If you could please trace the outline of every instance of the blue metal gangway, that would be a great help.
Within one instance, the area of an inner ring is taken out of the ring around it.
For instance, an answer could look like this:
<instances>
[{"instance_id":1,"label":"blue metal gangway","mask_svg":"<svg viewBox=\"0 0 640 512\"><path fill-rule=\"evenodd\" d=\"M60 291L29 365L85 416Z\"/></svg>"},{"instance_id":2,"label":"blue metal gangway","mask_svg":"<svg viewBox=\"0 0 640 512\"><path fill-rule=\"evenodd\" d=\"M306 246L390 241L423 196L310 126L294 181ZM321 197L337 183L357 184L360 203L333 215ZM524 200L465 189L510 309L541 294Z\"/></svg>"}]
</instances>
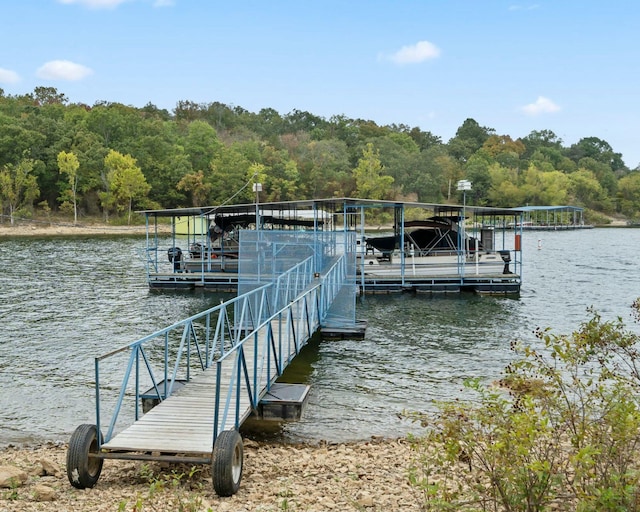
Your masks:
<instances>
[{"instance_id":1,"label":"blue metal gangway","mask_svg":"<svg viewBox=\"0 0 640 512\"><path fill-rule=\"evenodd\" d=\"M67 458L67 472L71 484L79 488L93 487L97 482L104 459L128 459L211 464L214 487L219 495L230 495L238 490L242 471L242 443L238 430L243 421L258 408L261 399L295 356L324 322L333 302L345 287L350 287L348 258L344 253L331 257L324 273L314 272L314 256L309 257L280 274L273 281L101 356L95 358L96 425L80 425L72 437ZM117 398L109 402L105 390L115 388L112 382L105 387L103 380L105 371L110 375L118 357L126 357L127 362ZM142 397L153 399L158 405L142 415ZM103 422L106 404L113 406L109 423Z\"/></svg>"}]
</instances>

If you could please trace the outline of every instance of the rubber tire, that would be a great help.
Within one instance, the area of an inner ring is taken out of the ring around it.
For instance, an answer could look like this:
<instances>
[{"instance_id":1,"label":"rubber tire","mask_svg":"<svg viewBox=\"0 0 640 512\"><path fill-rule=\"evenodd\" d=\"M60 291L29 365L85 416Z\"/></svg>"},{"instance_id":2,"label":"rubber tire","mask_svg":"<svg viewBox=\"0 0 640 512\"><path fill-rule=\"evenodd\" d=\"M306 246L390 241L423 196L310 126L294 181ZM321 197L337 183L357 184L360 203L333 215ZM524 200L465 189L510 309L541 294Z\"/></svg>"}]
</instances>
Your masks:
<instances>
[{"instance_id":1,"label":"rubber tire","mask_svg":"<svg viewBox=\"0 0 640 512\"><path fill-rule=\"evenodd\" d=\"M242 476L243 464L243 447L242 438L236 430L227 430L218 435L215 442L212 455L212 462L211 466L213 486L217 495L223 497L229 497L236 493L239 489Z\"/></svg>"},{"instance_id":2,"label":"rubber tire","mask_svg":"<svg viewBox=\"0 0 640 512\"><path fill-rule=\"evenodd\" d=\"M100 476L102 470L103 462L103 458L90 458L89 453L98 453L98 441L96 433L97 429L95 425L89 424L82 424L76 428L70 440L66 460L67 474L69 481L73 487L80 489L93 488L96 484ZM102 435L100 432L100 440L102 440Z\"/></svg>"}]
</instances>

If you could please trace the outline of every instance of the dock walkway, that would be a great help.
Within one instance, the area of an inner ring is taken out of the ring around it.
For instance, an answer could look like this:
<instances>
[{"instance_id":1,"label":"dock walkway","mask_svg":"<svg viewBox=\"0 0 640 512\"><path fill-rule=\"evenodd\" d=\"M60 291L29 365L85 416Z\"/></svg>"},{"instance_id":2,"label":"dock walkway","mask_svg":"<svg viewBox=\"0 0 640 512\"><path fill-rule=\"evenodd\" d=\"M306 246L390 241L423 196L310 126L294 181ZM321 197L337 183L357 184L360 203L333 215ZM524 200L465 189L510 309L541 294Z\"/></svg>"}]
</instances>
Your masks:
<instances>
[{"instance_id":1,"label":"dock walkway","mask_svg":"<svg viewBox=\"0 0 640 512\"><path fill-rule=\"evenodd\" d=\"M104 459L119 459L198 463L211 465L214 489L220 496L229 496L237 492L242 474L242 439L237 431L248 415L258 411L261 401L290 362L320 327L336 320L330 311L335 299L344 307L344 292L350 292L355 303L353 284L349 282L346 255L336 256L328 259L322 272L314 272L314 257L310 256L274 277L273 281L249 290L235 298L179 322L102 356L96 358L96 424L81 424L71 437L67 458L67 475L72 486L83 489L97 484ZM113 357L128 355L128 362L107 432L103 437L101 419L103 411L101 394L114 388L101 385L101 366L113 371ZM116 434L125 401L130 404L133 396L134 422ZM145 396L150 396L159 403L141 415L140 405ZM140 386L151 381L152 389L141 395ZM159 367L163 367L161 380L156 374ZM135 393L131 393L130 382L134 383Z\"/></svg>"},{"instance_id":2,"label":"dock walkway","mask_svg":"<svg viewBox=\"0 0 640 512\"><path fill-rule=\"evenodd\" d=\"M177 454L181 453L211 455L214 444L214 432L234 429L238 419L240 424L253 412L253 405L247 392L239 393L237 407L229 414L226 400L215 399L219 397L231 397L234 387L238 382L234 380L241 358L236 358L232 364L213 365L192 378L186 385L161 402L130 426L101 446L103 450L112 452L125 451L159 452ZM243 343L243 358L247 368L254 368L261 358L256 358L256 348L260 352L268 341L268 330L261 329L255 344L252 339ZM279 374L275 358L270 358L270 375L273 377L258 390L259 397L263 395ZM272 322L275 333L281 331L282 321L278 320ZM223 418L216 427L215 418ZM217 387L218 373L220 373L219 387ZM295 356L295 352L287 355L289 357Z\"/></svg>"}]
</instances>

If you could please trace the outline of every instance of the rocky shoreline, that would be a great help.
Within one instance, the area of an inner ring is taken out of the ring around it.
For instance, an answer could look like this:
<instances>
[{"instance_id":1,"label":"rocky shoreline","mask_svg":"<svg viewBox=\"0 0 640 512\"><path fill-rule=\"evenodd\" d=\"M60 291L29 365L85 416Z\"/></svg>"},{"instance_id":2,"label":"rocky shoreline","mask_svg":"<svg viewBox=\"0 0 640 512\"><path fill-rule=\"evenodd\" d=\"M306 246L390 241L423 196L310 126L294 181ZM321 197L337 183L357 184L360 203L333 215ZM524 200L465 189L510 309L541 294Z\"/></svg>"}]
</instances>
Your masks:
<instances>
[{"instance_id":1,"label":"rocky shoreline","mask_svg":"<svg viewBox=\"0 0 640 512\"><path fill-rule=\"evenodd\" d=\"M420 492L409 484L408 471L413 456L409 443L403 439L375 439L350 443L289 445L245 440L244 471L239 493L229 498L220 498L214 493L208 467L111 460L105 461L101 477L94 489L77 490L68 483L65 467L66 446L53 444L31 448L6 448L0 452L0 511L24 512L37 511L194 511L262 512L288 510L295 511L422 511ZM2 475L12 471L14 484L2 485Z\"/></svg>"}]
</instances>

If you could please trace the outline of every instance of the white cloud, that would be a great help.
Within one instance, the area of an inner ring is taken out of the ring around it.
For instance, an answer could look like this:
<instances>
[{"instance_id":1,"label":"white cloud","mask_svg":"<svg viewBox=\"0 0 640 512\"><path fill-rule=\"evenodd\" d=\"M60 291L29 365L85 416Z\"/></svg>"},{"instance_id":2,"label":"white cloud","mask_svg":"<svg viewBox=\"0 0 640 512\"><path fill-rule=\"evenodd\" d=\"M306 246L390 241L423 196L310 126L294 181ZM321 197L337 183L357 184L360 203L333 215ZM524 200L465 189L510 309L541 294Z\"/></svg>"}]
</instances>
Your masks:
<instances>
[{"instance_id":1,"label":"white cloud","mask_svg":"<svg viewBox=\"0 0 640 512\"><path fill-rule=\"evenodd\" d=\"M49 80L60 80L73 81L80 80L93 73L91 69L82 65L65 60L55 60L46 63L37 70L37 77Z\"/></svg>"},{"instance_id":2,"label":"white cloud","mask_svg":"<svg viewBox=\"0 0 640 512\"><path fill-rule=\"evenodd\" d=\"M20 81L20 77L16 72L2 68L0 68L0 83L7 83L11 84L16 83Z\"/></svg>"},{"instance_id":3,"label":"white cloud","mask_svg":"<svg viewBox=\"0 0 640 512\"><path fill-rule=\"evenodd\" d=\"M79 5L94 9L113 9L126 2L133 1L131 0L56 0L60 3L70 5L72 4ZM175 0L152 0L153 7L169 7L175 5Z\"/></svg>"},{"instance_id":4,"label":"white cloud","mask_svg":"<svg viewBox=\"0 0 640 512\"><path fill-rule=\"evenodd\" d=\"M521 109L525 114L533 116L546 113L553 113L561 110L560 106L559 106L549 99L542 96L539 96L535 102L524 106Z\"/></svg>"},{"instance_id":5,"label":"white cloud","mask_svg":"<svg viewBox=\"0 0 640 512\"><path fill-rule=\"evenodd\" d=\"M66 4L74 4L81 5L87 7L96 9L105 8L114 8L125 2L130 0L58 0L59 3Z\"/></svg>"},{"instance_id":6,"label":"white cloud","mask_svg":"<svg viewBox=\"0 0 640 512\"><path fill-rule=\"evenodd\" d=\"M433 44L427 41L421 41L413 45L405 46L386 58L399 65L420 63L426 60L433 59L439 57L441 52L440 49Z\"/></svg>"}]
</instances>

